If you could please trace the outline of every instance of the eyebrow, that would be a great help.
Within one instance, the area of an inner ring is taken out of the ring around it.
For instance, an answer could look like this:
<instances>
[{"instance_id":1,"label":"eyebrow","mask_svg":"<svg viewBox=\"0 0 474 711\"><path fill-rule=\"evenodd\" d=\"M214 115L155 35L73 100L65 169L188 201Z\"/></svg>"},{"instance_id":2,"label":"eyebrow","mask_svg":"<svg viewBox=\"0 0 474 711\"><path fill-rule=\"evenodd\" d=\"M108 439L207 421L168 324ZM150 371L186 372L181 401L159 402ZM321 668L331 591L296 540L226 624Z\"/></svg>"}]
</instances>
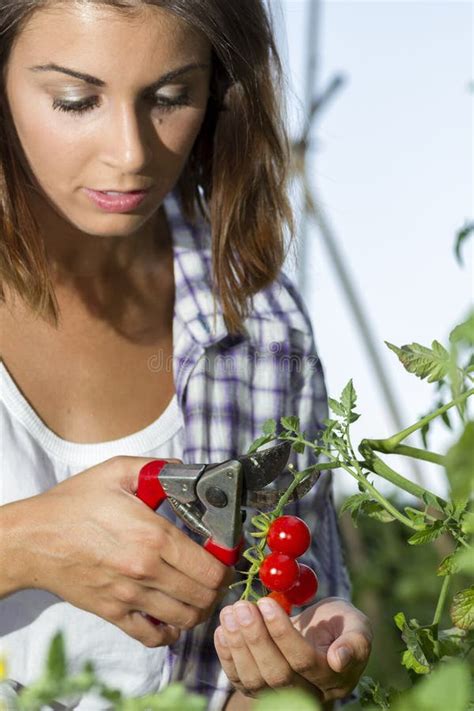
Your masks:
<instances>
[{"instance_id":1,"label":"eyebrow","mask_svg":"<svg viewBox=\"0 0 474 711\"><path fill-rule=\"evenodd\" d=\"M100 87L107 87L106 82L94 76L65 67L60 66L54 63L48 63L48 64L29 67L30 70L36 72L46 72L53 71L62 73L79 79L89 84ZM203 63L191 63L168 72L150 85L145 88L145 91L152 91L158 89L183 74L195 69L205 69L209 67L209 64Z\"/></svg>"}]
</instances>

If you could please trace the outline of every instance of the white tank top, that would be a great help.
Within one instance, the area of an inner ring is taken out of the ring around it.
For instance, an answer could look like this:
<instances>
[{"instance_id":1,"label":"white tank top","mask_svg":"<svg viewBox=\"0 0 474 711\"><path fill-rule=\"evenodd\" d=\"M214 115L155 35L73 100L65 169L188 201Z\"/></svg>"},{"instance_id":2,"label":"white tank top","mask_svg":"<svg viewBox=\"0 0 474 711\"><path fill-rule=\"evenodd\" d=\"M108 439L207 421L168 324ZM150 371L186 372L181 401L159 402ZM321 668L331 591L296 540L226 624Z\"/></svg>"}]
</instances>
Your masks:
<instances>
[{"instance_id":1,"label":"white tank top","mask_svg":"<svg viewBox=\"0 0 474 711\"><path fill-rule=\"evenodd\" d=\"M111 687L119 689L128 696L136 696L157 691L168 682L160 674L168 647L148 648L112 624L93 614L73 606L55 595L43 590L26 589L0 600L0 649L7 657L7 677L22 685L28 685L39 678L43 669L50 640L60 628L64 634L71 673L78 673L88 658L92 661L100 679ZM4 364L0 360L0 505L42 493L69 477L115 456L124 455L183 459L183 420L175 394L160 417L144 429L117 440L88 444L74 443L60 438L47 427L30 405L13 380ZM63 707L85 711L110 708L110 703L90 693Z\"/></svg>"}]
</instances>

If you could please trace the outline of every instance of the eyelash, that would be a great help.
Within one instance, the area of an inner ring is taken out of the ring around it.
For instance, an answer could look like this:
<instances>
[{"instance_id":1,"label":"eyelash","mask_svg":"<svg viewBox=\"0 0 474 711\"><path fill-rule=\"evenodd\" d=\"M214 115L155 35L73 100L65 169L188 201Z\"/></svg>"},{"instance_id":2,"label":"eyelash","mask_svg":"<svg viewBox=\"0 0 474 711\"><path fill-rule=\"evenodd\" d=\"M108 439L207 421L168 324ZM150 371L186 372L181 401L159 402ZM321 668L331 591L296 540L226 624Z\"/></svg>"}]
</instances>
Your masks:
<instances>
[{"instance_id":1,"label":"eyelash","mask_svg":"<svg viewBox=\"0 0 474 711\"><path fill-rule=\"evenodd\" d=\"M65 112L70 112L79 115L91 110L97 106L97 96L74 102L66 102L56 98L53 102L53 109ZM159 108L166 113L171 112L181 107L190 105L189 94L184 94L172 99L166 99L163 97L150 97L151 102L154 107Z\"/></svg>"}]
</instances>

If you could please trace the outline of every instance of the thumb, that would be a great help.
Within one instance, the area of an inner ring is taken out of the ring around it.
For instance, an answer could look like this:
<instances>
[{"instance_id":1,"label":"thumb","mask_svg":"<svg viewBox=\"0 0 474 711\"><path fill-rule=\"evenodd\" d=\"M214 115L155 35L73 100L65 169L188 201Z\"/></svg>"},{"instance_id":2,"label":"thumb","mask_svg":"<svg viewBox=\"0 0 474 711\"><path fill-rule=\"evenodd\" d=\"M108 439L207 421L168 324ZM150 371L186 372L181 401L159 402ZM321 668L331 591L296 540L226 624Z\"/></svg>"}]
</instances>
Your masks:
<instances>
[{"instance_id":1,"label":"thumb","mask_svg":"<svg viewBox=\"0 0 474 711\"><path fill-rule=\"evenodd\" d=\"M350 665L354 658L352 649L346 641L338 641L332 644L328 651L327 656L328 665L337 673L343 673Z\"/></svg>"},{"instance_id":2,"label":"thumb","mask_svg":"<svg viewBox=\"0 0 474 711\"><path fill-rule=\"evenodd\" d=\"M345 633L332 643L328 650L327 657L328 664L335 672L340 673L344 672L354 665L367 662L370 652L370 643L367 637L360 632L353 631Z\"/></svg>"}]
</instances>

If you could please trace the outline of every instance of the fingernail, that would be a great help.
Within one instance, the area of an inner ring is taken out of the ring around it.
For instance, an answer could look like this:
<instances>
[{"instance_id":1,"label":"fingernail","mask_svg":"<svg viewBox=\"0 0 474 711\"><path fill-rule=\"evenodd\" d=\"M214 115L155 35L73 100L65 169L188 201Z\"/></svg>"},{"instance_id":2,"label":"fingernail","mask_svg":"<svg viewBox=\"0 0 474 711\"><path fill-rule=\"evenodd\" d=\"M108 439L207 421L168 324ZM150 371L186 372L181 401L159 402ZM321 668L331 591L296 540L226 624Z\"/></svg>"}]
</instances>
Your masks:
<instances>
[{"instance_id":1,"label":"fingernail","mask_svg":"<svg viewBox=\"0 0 474 711\"><path fill-rule=\"evenodd\" d=\"M225 635L221 627L220 626L217 630L217 634L219 642L221 645L227 647L228 645L226 640Z\"/></svg>"},{"instance_id":2,"label":"fingernail","mask_svg":"<svg viewBox=\"0 0 474 711\"><path fill-rule=\"evenodd\" d=\"M233 609L234 609L237 619L240 623L244 625L248 625L252 623L253 617L252 612L247 604L236 604Z\"/></svg>"},{"instance_id":3,"label":"fingernail","mask_svg":"<svg viewBox=\"0 0 474 711\"><path fill-rule=\"evenodd\" d=\"M238 625L236 621L232 612L224 614L223 615L223 621L224 625L227 630L232 632L237 630L238 629Z\"/></svg>"},{"instance_id":4,"label":"fingernail","mask_svg":"<svg viewBox=\"0 0 474 711\"><path fill-rule=\"evenodd\" d=\"M352 655L350 650L346 647L340 647L337 651L337 655L339 659L341 667L341 669L344 669L349 663L351 659Z\"/></svg>"},{"instance_id":5,"label":"fingernail","mask_svg":"<svg viewBox=\"0 0 474 711\"><path fill-rule=\"evenodd\" d=\"M272 601L268 599L260 599L257 603L259 608L261 611L265 619L270 620L274 619L277 613L276 604Z\"/></svg>"}]
</instances>

